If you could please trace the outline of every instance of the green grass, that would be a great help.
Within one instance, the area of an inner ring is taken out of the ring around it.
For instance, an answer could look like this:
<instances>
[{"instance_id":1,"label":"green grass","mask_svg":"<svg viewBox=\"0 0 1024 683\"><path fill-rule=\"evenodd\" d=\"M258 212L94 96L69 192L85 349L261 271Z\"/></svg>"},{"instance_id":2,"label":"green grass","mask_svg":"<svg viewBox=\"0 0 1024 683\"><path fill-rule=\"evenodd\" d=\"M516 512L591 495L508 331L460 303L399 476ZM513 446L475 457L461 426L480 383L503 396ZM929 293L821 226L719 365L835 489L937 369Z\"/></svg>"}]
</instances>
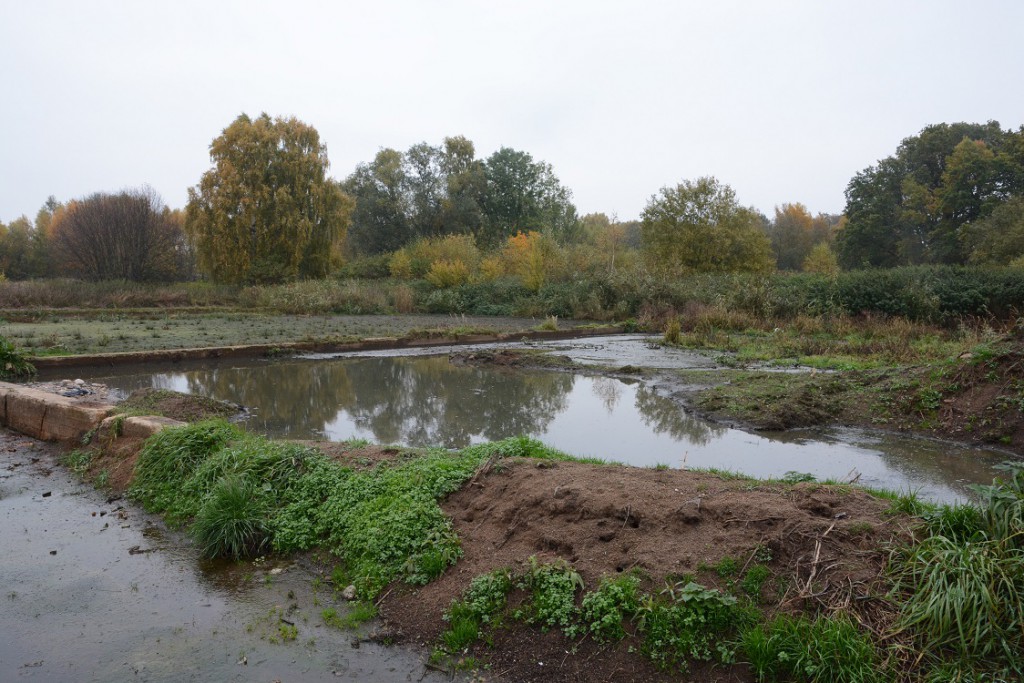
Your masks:
<instances>
[{"instance_id":1,"label":"green grass","mask_svg":"<svg viewBox=\"0 0 1024 683\"><path fill-rule=\"evenodd\" d=\"M16 347L13 343L4 336L0 336L0 380L21 380L33 377L36 372L35 367L28 361L24 352Z\"/></svg>"},{"instance_id":2,"label":"green grass","mask_svg":"<svg viewBox=\"0 0 1024 683\"><path fill-rule=\"evenodd\" d=\"M940 669L954 664L969 671L990 673L1011 670L1018 676L1024 674L1024 463L1006 463L1007 479L997 479L991 486L975 486L981 502L974 509L964 505L933 508L924 513L925 535L914 545L893 549L891 564L900 600L900 627L913 635L930 662Z\"/></svg>"},{"instance_id":3,"label":"green grass","mask_svg":"<svg viewBox=\"0 0 1024 683\"><path fill-rule=\"evenodd\" d=\"M149 512L166 513L181 506L182 487L198 466L228 443L242 438L243 432L235 426L221 420L210 420L178 428L164 430L149 438L140 452L129 494ZM171 513L172 521L182 522Z\"/></svg>"},{"instance_id":4,"label":"green grass","mask_svg":"<svg viewBox=\"0 0 1024 683\"><path fill-rule=\"evenodd\" d=\"M235 475L219 479L208 493L196 516L190 532L204 556L209 558L224 557L236 560L259 556L265 551L269 544L267 521L269 505L255 480Z\"/></svg>"},{"instance_id":5,"label":"green grass","mask_svg":"<svg viewBox=\"0 0 1024 683\"><path fill-rule=\"evenodd\" d=\"M377 617L377 609L373 602L365 601L353 601L347 605L346 609L341 614L333 607L322 610L321 617L326 625L345 630L352 630L364 623Z\"/></svg>"},{"instance_id":6,"label":"green grass","mask_svg":"<svg viewBox=\"0 0 1024 683\"><path fill-rule=\"evenodd\" d=\"M744 631L741 639L742 651L759 681L773 681L790 680L811 683L873 683L887 680L885 674L879 670L879 658L868 635L857 628L849 618L843 615L811 619L781 614L766 623L757 625Z\"/></svg>"}]
</instances>

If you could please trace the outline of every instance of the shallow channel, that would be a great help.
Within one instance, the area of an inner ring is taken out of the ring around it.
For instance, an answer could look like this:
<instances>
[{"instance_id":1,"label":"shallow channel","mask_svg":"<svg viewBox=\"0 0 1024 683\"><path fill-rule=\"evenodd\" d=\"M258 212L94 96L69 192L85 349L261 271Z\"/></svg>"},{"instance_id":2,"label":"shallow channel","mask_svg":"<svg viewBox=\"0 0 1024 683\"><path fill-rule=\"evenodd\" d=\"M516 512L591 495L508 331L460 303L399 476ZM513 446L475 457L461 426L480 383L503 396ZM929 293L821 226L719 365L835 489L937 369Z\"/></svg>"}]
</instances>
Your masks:
<instances>
[{"instance_id":1,"label":"shallow channel","mask_svg":"<svg viewBox=\"0 0 1024 683\"><path fill-rule=\"evenodd\" d=\"M56 460L55 449L0 428L0 581L4 593L0 610L0 681L96 682L267 681L311 682L330 681L448 681L449 677L425 670L420 655L397 647L385 648L323 623L320 610L337 605L329 588L317 588L311 573L290 563L202 563L196 551L157 519L120 500L108 500L104 493L74 479Z\"/></svg>"},{"instance_id":2,"label":"shallow channel","mask_svg":"<svg viewBox=\"0 0 1024 683\"><path fill-rule=\"evenodd\" d=\"M637 380L551 371L458 366L448 362L448 348L420 350L310 356L278 360L220 361L170 366L80 370L79 377L108 384L124 393L143 387L172 389L240 403L253 411L246 428L272 437L333 440L364 439L379 443L456 448L517 435L530 435L568 453L635 465L725 469L759 477L782 477L788 472L809 473L820 479L856 479L862 485L915 491L932 500L949 501L968 497L971 483L990 483L994 465L1010 457L1006 453L926 439L855 429L807 430L754 434L694 417L654 385ZM657 368L715 368L715 360L699 353L649 348L641 337L614 337L527 344L568 355L578 362L616 367L629 364Z\"/></svg>"}]
</instances>

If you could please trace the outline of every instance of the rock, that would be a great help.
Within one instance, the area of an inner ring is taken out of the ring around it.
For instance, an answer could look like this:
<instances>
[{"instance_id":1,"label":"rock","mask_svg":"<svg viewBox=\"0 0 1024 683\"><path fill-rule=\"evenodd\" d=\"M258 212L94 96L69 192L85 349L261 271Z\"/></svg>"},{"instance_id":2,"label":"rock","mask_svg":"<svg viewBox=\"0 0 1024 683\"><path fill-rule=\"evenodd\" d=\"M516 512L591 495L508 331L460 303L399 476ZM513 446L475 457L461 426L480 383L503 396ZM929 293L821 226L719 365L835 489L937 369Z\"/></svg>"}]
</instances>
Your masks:
<instances>
[{"instance_id":1,"label":"rock","mask_svg":"<svg viewBox=\"0 0 1024 683\"><path fill-rule=\"evenodd\" d=\"M356 587L353 585L349 585L342 591L341 596L344 599L348 601L352 601L356 599Z\"/></svg>"}]
</instances>

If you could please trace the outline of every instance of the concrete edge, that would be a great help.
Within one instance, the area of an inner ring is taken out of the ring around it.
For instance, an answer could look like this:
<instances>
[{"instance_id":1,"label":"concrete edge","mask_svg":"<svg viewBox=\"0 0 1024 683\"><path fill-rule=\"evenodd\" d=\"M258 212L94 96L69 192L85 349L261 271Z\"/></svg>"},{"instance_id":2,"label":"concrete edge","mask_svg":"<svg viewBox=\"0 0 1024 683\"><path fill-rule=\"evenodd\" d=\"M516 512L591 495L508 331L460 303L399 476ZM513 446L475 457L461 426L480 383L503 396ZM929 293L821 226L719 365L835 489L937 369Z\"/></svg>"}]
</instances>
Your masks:
<instances>
[{"instance_id":1,"label":"concrete edge","mask_svg":"<svg viewBox=\"0 0 1024 683\"><path fill-rule=\"evenodd\" d=\"M78 399L6 382L0 382L0 425L30 437L45 441L54 441L67 443L80 442L85 435L94 431L109 440L122 436L144 439L165 428L186 424L173 419L154 416L129 417L113 416L114 404L83 403Z\"/></svg>"}]
</instances>

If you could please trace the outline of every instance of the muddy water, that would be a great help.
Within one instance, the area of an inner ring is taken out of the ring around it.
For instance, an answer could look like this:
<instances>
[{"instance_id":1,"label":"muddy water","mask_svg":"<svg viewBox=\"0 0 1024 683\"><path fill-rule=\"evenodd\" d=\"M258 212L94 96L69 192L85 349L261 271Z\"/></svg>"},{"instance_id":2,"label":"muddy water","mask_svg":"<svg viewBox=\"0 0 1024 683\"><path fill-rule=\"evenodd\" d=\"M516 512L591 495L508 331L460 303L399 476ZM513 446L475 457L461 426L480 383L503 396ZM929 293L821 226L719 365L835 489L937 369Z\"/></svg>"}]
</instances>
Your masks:
<instances>
[{"instance_id":1,"label":"muddy water","mask_svg":"<svg viewBox=\"0 0 1024 683\"><path fill-rule=\"evenodd\" d=\"M314 591L311 573L287 564L246 563L229 567L204 566L180 538L167 532L160 522L122 501L108 501L104 494L73 479L58 465L50 448L0 429L0 601L0 681L107 682L122 681L440 681L448 678L426 674L419 658L411 652L357 641L359 636L323 625L319 612L335 602L327 588ZM294 640L281 640L282 618L294 623L298 632Z\"/></svg>"},{"instance_id":2,"label":"muddy water","mask_svg":"<svg viewBox=\"0 0 1024 683\"><path fill-rule=\"evenodd\" d=\"M526 433L569 453L646 466L720 468L760 477L780 477L789 472L811 473L818 478L844 479L858 475L861 485L914 490L931 499L948 501L967 497L970 483L990 483L993 465L1005 460L1007 454L926 440L854 430L804 431L757 435L695 418L656 386L634 380L574 375L570 373L453 366L446 357L413 353L376 352L270 361L208 363L158 371L126 368L83 376L125 391L151 386L217 397L251 407L247 428L277 437L341 440L352 438L416 446L438 445L452 448ZM657 368L714 368L713 359L691 352L648 348L639 337L617 337L531 345L556 350L580 362L616 367L629 364Z\"/></svg>"}]
</instances>

